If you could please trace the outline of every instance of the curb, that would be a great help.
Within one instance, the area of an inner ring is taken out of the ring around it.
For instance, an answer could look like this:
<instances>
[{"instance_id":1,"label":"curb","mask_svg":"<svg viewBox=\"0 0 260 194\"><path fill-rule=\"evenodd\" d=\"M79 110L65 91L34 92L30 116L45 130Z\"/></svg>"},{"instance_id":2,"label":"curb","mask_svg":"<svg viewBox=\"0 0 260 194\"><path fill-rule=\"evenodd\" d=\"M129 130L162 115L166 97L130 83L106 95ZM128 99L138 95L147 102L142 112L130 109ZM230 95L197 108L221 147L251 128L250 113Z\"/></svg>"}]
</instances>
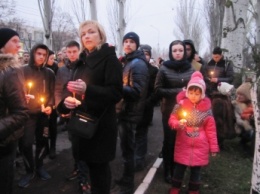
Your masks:
<instances>
[{"instance_id":1,"label":"curb","mask_svg":"<svg viewBox=\"0 0 260 194\"><path fill-rule=\"evenodd\" d=\"M157 158L153 165L148 172L143 181L138 187L134 193L135 194L144 194L148 188L154 177L157 170L160 166L163 160L162 158Z\"/></svg>"}]
</instances>

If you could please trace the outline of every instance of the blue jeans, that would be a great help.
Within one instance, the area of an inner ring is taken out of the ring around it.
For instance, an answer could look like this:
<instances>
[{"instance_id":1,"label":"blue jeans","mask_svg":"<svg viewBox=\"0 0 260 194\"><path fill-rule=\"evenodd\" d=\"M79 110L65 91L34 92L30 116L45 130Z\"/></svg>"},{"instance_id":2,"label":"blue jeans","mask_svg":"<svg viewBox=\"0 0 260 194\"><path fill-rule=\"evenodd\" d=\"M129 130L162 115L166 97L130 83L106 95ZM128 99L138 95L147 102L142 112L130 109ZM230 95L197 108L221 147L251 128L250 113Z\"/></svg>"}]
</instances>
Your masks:
<instances>
[{"instance_id":1,"label":"blue jeans","mask_svg":"<svg viewBox=\"0 0 260 194\"><path fill-rule=\"evenodd\" d=\"M124 161L124 168L123 177L127 177L129 180L134 181L134 177L135 159L135 151L136 143L135 139L136 127L137 126L135 123L124 121L120 121L118 125L119 129L119 134L121 142L120 144L121 146L123 159Z\"/></svg>"},{"instance_id":2,"label":"blue jeans","mask_svg":"<svg viewBox=\"0 0 260 194\"><path fill-rule=\"evenodd\" d=\"M11 194L12 192L13 185L14 171L14 161L16 154L17 142L13 143L15 144L10 145L10 151L7 155L3 156L1 156L0 161L0 189L1 194Z\"/></svg>"}]
</instances>

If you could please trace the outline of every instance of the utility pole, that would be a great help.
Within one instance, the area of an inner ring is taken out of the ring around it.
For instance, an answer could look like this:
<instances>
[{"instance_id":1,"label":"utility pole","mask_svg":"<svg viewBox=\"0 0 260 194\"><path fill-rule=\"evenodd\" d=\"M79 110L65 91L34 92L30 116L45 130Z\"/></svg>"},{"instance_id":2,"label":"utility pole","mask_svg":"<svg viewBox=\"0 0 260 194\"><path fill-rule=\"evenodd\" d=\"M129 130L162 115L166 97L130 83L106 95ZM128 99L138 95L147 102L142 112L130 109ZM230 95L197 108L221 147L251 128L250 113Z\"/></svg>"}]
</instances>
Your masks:
<instances>
[{"instance_id":1,"label":"utility pole","mask_svg":"<svg viewBox=\"0 0 260 194\"><path fill-rule=\"evenodd\" d=\"M96 20L97 22L97 13L96 4L96 0L89 0L90 6L91 18L92 20Z\"/></svg>"},{"instance_id":2,"label":"utility pole","mask_svg":"<svg viewBox=\"0 0 260 194\"><path fill-rule=\"evenodd\" d=\"M160 55L160 48L159 43L160 33L159 29L155 27L153 25L149 25L157 31L157 52L158 58Z\"/></svg>"},{"instance_id":3,"label":"utility pole","mask_svg":"<svg viewBox=\"0 0 260 194\"><path fill-rule=\"evenodd\" d=\"M38 0L39 9L41 14L41 16L43 23L45 34L45 38L44 42L51 50L52 48L52 25L53 11L52 9L53 7L51 3L51 0Z\"/></svg>"}]
</instances>

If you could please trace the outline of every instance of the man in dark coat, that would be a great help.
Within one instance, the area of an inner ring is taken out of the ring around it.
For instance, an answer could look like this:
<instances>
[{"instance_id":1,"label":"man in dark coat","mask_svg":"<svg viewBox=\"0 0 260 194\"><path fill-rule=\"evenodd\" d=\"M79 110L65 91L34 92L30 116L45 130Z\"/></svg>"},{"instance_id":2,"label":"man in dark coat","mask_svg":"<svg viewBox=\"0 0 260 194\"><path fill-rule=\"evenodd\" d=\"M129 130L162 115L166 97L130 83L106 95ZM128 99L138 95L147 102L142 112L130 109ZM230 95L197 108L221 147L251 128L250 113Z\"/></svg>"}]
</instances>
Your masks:
<instances>
[{"instance_id":1,"label":"man in dark coat","mask_svg":"<svg viewBox=\"0 0 260 194\"><path fill-rule=\"evenodd\" d=\"M135 134L137 125L143 117L148 86L149 76L146 59L142 51L138 50L139 44L139 36L133 32L128 32L123 38L123 47L125 54L125 64L123 70L123 95L124 107L120 114L118 119L119 127L119 133L121 141L121 145L122 153L124 161L124 167L123 174L122 178L116 181L117 184L120 185L120 194L129 194L133 193L134 185L134 179L135 157Z\"/></svg>"},{"instance_id":2,"label":"man in dark coat","mask_svg":"<svg viewBox=\"0 0 260 194\"><path fill-rule=\"evenodd\" d=\"M154 107L158 100L156 98L154 91L154 86L156 77L158 70L158 68L150 64L150 61L152 53L152 47L148 45L141 45L139 49L139 50L143 51L147 61L147 65L149 74L149 81L147 94L145 103L145 107L143 117L140 122L137 126L136 134L135 135L136 143L135 164L135 171L139 171L143 169L145 166L145 156L147 152L147 140L148 128L149 126L152 122L153 117Z\"/></svg>"},{"instance_id":3,"label":"man in dark coat","mask_svg":"<svg viewBox=\"0 0 260 194\"><path fill-rule=\"evenodd\" d=\"M225 60L222 54L222 49L219 47L214 47L212 54L212 58L206 66L205 70L205 74L204 78L206 83L206 94L211 98L212 102L212 108L214 117L216 121L217 129L218 143L221 149L223 148L224 139L227 138L228 130L232 131L234 126L234 118L232 115L234 114L233 110L229 96L219 93L217 88L220 82L225 82L231 84L233 80L233 64L230 60ZM219 108L223 106L225 108ZM224 115L229 115L228 117Z\"/></svg>"},{"instance_id":4,"label":"man in dark coat","mask_svg":"<svg viewBox=\"0 0 260 194\"><path fill-rule=\"evenodd\" d=\"M57 130L57 111L55 110L55 106L53 106L53 110L49 118L49 157L50 159L54 159L56 156L56 148ZM56 76L58 69L58 65L56 61L54 60L55 58L54 53L51 49L49 52L49 56L46 65L46 67L52 70L55 74Z\"/></svg>"},{"instance_id":5,"label":"man in dark coat","mask_svg":"<svg viewBox=\"0 0 260 194\"><path fill-rule=\"evenodd\" d=\"M49 50L47 46L43 44L36 44L32 49L30 53L30 59L28 65L22 67L24 72L25 80L24 85L27 89L27 93L26 97L27 101L27 105L29 109L29 114L30 118L28 120L25 124L25 132L24 136L20 140L20 150L23 156L24 162L26 169L26 174L22 177L18 183L18 186L24 188L28 186L35 175L35 169L38 176L43 180L47 180L51 178L47 171L43 167L43 160L47 153L47 147L49 132L49 122L48 118L52 111L52 107L54 106L54 88L55 76L53 71L45 67L48 58ZM36 144L35 157L33 151L33 144L36 140Z\"/></svg>"},{"instance_id":6,"label":"man in dark coat","mask_svg":"<svg viewBox=\"0 0 260 194\"><path fill-rule=\"evenodd\" d=\"M206 93L210 98L212 94L212 93L218 91L217 89L218 83L222 82L226 82L230 84L231 84L233 80L233 76L234 72L233 69L233 65L232 61L226 60L222 54L222 49L219 47L215 47L213 50L212 54L212 58L208 63L205 68L205 73L204 77L206 84L207 88Z\"/></svg>"},{"instance_id":7,"label":"man in dark coat","mask_svg":"<svg viewBox=\"0 0 260 194\"><path fill-rule=\"evenodd\" d=\"M11 194L12 192L14 173L14 161L16 152L17 144L17 140L23 135L24 131L22 126L28 117L28 110L26 106L25 94L23 88L23 79L22 72L20 69L21 65L18 61L16 57L17 53L20 48L20 41L19 36L17 32L11 29L7 28L1 28L0 31L0 183L1 193L7 194Z\"/></svg>"}]
</instances>

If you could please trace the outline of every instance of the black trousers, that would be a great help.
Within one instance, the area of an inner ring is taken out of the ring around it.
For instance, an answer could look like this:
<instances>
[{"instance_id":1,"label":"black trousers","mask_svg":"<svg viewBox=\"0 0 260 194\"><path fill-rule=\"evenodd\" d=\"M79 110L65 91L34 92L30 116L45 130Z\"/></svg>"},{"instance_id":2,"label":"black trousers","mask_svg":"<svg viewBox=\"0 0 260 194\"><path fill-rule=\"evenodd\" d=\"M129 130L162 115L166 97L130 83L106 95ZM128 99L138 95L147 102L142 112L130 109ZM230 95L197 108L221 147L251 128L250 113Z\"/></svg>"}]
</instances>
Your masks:
<instances>
[{"instance_id":1,"label":"black trousers","mask_svg":"<svg viewBox=\"0 0 260 194\"><path fill-rule=\"evenodd\" d=\"M91 193L94 194L110 194L111 178L111 172L109 163L94 163L86 162L89 169L91 185Z\"/></svg>"},{"instance_id":2,"label":"black trousers","mask_svg":"<svg viewBox=\"0 0 260 194\"><path fill-rule=\"evenodd\" d=\"M140 123L138 123L135 136L136 142L135 157L136 163L140 163L144 162L145 156L147 152L147 146L148 134L149 126L152 121L154 108L153 106L146 106L144 112L143 117Z\"/></svg>"},{"instance_id":3,"label":"black trousers","mask_svg":"<svg viewBox=\"0 0 260 194\"><path fill-rule=\"evenodd\" d=\"M173 178L176 180L180 180L181 181L183 180L186 169L188 166L182 164L176 163L175 166L174 170L174 174ZM201 166L193 166L195 167L190 167L190 182L195 183L199 183L200 181L200 174Z\"/></svg>"},{"instance_id":4,"label":"black trousers","mask_svg":"<svg viewBox=\"0 0 260 194\"><path fill-rule=\"evenodd\" d=\"M58 116L56 110L54 109L51 114L49 120L49 133L50 149L54 149L55 151L56 147L57 131L57 118Z\"/></svg>"},{"instance_id":5,"label":"black trousers","mask_svg":"<svg viewBox=\"0 0 260 194\"><path fill-rule=\"evenodd\" d=\"M17 142L9 146L8 150L10 150L11 151L7 154L3 156L1 156L0 161L0 193L3 194L12 194L13 185L14 173L14 161L16 154Z\"/></svg>"},{"instance_id":6,"label":"black trousers","mask_svg":"<svg viewBox=\"0 0 260 194\"><path fill-rule=\"evenodd\" d=\"M43 159L46 157L47 153L48 141L48 137L43 136L44 127L45 128L49 126L48 116L42 113L40 113L35 115L30 115L30 117L25 124L24 127L25 133L24 131L24 136L20 139L19 146L20 151L23 157L24 162L27 174L28 173L33 173L35 169L35 165L37 169L43 166ZM36 142L35 160L33 157L33 144L35 140Z\"/></svg>"},{"instance_id":7,"label":"black trousers","mask_svg":"<svg viewBox=\"0 0 260 194\"><path fill-rule=\"evenodd\" d=\"M168 121L169 118L165 116L164 115L162 119L163 127L163 135L164 135L162 152L163 154L164 173L165 176L169 176L168 175L172 176L173 175L174 165L174 161L173 163L174 157L174 150L176 135L176 131L175 131L169 128Z\"/></svg>"}]
</instances>

